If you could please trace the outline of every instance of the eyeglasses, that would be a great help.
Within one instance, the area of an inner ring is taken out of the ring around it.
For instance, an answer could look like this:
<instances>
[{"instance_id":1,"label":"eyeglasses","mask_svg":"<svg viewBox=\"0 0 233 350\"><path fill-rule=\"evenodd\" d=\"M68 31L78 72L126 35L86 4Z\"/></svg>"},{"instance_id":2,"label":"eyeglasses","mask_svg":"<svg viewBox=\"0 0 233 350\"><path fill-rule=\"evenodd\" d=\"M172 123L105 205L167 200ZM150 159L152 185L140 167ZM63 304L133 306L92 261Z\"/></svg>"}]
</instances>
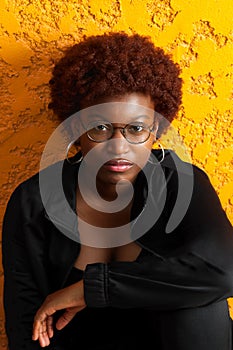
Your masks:
<instances>
[{"instance_id":1,"label":"eyeglasses","mask_svg":"<svg viewBox=\"0 0 233 350\"><path fill-rule=\"evenodd\" d=\"M103 123L98 121L89 124L87 130L87 135L90 140L99 143L106 141L112 138L114 133L115 129L119 129L121 133L128 142L132 144L138 144L146 142L149 138L151 133L154 129L154 123L152 126L148 126L143 123L139 122L130 123L123 127L115 127L110 123Z\"/></svg>"}]
</instances>

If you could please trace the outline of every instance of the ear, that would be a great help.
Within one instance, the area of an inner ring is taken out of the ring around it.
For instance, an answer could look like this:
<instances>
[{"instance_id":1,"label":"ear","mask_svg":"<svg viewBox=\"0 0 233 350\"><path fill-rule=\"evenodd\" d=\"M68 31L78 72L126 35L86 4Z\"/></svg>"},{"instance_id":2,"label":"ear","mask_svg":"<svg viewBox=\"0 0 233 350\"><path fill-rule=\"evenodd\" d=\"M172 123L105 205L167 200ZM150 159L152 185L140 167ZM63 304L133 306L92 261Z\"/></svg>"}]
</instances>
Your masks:
<instances>
[{"instance_id":1,"label":"ear","mask_svg":"<svg viewBox=\"0 0 233 350\"><path fill-rule=\"evenodd\" d=\"M158 120L155 119L154 124L153 132L152 132L154 136L154 142L156 142L157 138L157 134L159 126L159 124Z\"/></svg>"},{"instance_id":2,"label":"ear","mask_svg":"<svg viewBox=\"0 0 233 350\"><path fill-rule=\"evenodd\" d=\"M152 149L156 146L157 142L156 133L155 134L153 130L152 134L153 138L152 145Z\"/></svg>"}]
</instances>

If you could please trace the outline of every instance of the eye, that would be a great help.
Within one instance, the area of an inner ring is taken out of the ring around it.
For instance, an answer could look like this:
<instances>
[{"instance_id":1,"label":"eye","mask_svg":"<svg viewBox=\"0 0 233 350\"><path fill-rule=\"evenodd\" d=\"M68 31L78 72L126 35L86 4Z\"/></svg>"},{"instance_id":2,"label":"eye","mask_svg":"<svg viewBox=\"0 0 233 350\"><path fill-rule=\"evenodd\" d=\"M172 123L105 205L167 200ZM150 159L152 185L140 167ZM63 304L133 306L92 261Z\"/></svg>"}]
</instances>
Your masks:
<instances>
[{"instance_id":1,"label":"eye","mask_svg":"<svg viewBox=\"0 0 233 350\"><path fill-rule=\"evenodd\" d=\"M94 128L95 130L99 132L103 131L107 131L110 130L110 126L106 124L98 124L100 125L96 125Z\"/></svg>"},{"instance_id":2,"label":"eye","mask_svg":"<svg viewBox=\"0 0 233 350\"><path fill-rule=\"evenodd\" d=\"M129 126L128 124L127 130L131 133L139 133L144 131L145 129L145 127L143 125L139 124L130 124Z\"/></svg>"},{"instance_id":3,"label":"eye","mask_svg":"<svg viewBox=\"0 0 233 350\"><path fill-rule=\"evenodd\" d=\"M111 124L107 123L103 122L105 121L98 120L100 121L94 121L88 124L87 129L87 130L94 132L107 132L105 131L111 130Z\"/></svg>"}]
</instances>

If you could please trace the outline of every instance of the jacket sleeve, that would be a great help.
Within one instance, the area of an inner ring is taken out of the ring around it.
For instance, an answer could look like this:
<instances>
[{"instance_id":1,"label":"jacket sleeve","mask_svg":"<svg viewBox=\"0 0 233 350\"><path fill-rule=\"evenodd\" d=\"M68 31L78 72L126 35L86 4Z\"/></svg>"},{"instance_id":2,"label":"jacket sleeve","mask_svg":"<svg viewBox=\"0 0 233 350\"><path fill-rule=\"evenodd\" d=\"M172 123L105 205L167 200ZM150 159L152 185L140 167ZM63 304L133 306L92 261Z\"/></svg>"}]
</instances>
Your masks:
<instances>
[{"instance_id":1,"label":"jacket sleeve","mask_svg":"<svg viewBox=\"0 0 233 350\"><path fill-rule=\"evenodd\" d=\"M2 249L3 257L4 279L4 299L5 321L6 332L8 339L9 350L34 350L41 349L39 343L31 340L33 320L35 313L42 303L45 296L35 280L32 269L32 262L26 242L24 226L26 225L24 212L23 208L28 204L22 198L21 187L19 186L12 195L8 203L4 217L3 228ZM38 254L42 254L43 248L42 240L38 239L37 246ZM43 284L42 279L40 284ZM37 259L35 255L34 259Z\"/></svg>"},{"instance_id":2,"label":"jacket sleeve","mask_svg":"<svg viewBox=\"0 0 233 350\"><path fill-rule=\"evenodd\" d=\"M192 198L186 214L174 233L182 234L184 241L177 250L168 254L161 255L151 252L134 262L112 262L108 264L98 263L87 265L84 275L85 298L88 306L95 307L140 308L159 310L171 310L203 306L233 296L233 233L232 226L222 208L216 193L205 174L196 170Z\"/></svg>"}]
</instances>

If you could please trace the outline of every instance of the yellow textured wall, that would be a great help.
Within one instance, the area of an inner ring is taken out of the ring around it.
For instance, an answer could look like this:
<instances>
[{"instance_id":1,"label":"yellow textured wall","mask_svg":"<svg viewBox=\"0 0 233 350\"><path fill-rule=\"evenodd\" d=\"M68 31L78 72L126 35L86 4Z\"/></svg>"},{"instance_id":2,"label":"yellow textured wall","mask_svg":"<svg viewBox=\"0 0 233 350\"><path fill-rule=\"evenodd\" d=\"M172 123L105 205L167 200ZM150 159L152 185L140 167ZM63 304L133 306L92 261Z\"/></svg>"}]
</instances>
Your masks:
<instances>
[{"instance_id":1,"label":"yellow textured wall","mask_svg":"<svg viewBox=\"0 0 233 350\"><path fill-rule=\"evenodd\" d=\"M48 100L48 84L54 60L61 56L63 48L79 40L83 35L98 34L108 31L124 30L129 33L137 32L151 36L155 44L163 47L183 68L184 90L183 106L174 125L178 128L191 155L194 163L206 170L220 197L223 206L229 218L233 223L233 169L232 165L233 151L232 143L233 125L231 110L233 110L233 24L232 17L233 9L232 0L117 0L0 0L0 94L1 102L0 135L1 158L0 195L0 222L10 194L18 183L38 171L40 156L46 141L56 124L51 113L47 108ZM1 305L0 322L0 350L6 349L7 343L4 333L4 313ZM1 289L3 282L3 277L1 272Z\"/></svg>"}]
</instances>

